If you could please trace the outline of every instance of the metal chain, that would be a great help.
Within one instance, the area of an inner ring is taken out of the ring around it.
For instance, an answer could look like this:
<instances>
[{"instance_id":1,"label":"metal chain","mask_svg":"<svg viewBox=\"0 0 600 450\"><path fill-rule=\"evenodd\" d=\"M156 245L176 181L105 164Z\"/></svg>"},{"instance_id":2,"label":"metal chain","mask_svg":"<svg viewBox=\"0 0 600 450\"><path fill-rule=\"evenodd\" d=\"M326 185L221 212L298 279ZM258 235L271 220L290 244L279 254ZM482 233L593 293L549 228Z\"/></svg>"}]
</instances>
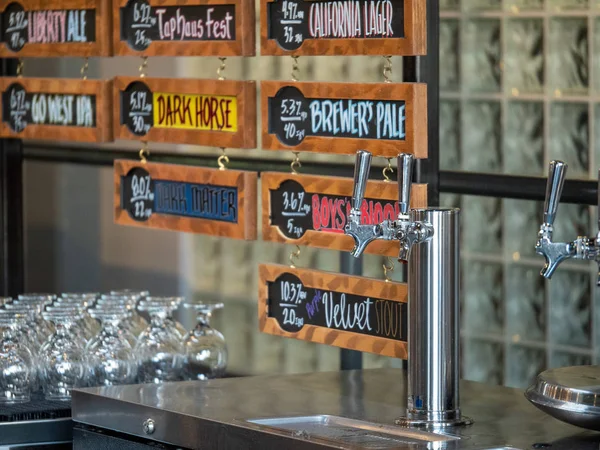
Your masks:
<instances>
[{"instance_id":1,"label":"metal chain","mask_svg":"<svg viewBox=\"0 0 600 450\"><path fill-rule=\"evenodd\" d=\"M139 67L140 78L145 78L146 76L146 72L148 65L148 58L147 56L143 56L142 59L142 63Z\"/></svg>"},{"instance_id":2,"label":"metal chain","mask_svg":"<svg viewBox=\"0 0 600 450\"><path fill-rule=\"evenodd\" d=\"M16 71L17 77L21 78L23 76L24 62L21 58L20 59L19 57Z\"/></svg>"},{"instance_id":3,"label":"metal chain","mask_svg":"<svg viewBox=\"0 0 600 450\"><path fill-rule=\"evenodd\" d=\"M387 158L388 164L382 171L384 179L385 182L389 182L393 181L390 177L390 173L391 175L394 171L393 168L391 164L391 158Z\"/></svg>"},{"instance_id":4,"label":"metal chain","mask_svg":"<svg viewBox=\"0 0 600 450\"><path fill-rule=\"evenodd\" d=\"M219 170L226 170L228 165L230 161L229 157L226 154L226 150L223 146L221 149L222 154L223 155L219 156L217 163L218 161Z\"/></svg>"},{"instance_id":5,"label":"metal chain","mask_svg":"<svg viewBox=\"0 0 600 450\"><path fill-rule=\"evenodd\" d=\"M147 163L147 159L150 155L150 153L148 149L148 144L145 140L143 143L143 147L140 149L139 154L140 159L143 165Z\"/></svg>"},{"instance_id":6,"label":"metal chain","mask_svg":"<svg viewBox=\"0 0 600 450\"><path fill-rule=\"evenodd\" d=\"M299 156L299 152L293 152L294 156L295 154L295 159L292 161L290 165L292 174L297 175L299 170L302 166Z\"/></svg>"},{"instance_id":7,"label":"metal chain","mask_svg":"<svg viewBox=\"0 0 600 450\"><path fill-rule=\"evenodd\" d=\"M290 267L294 269L296 268L295 264L295 260L297 260L300 258L301 254L301 249L297 244L296 247L296 252L292 251L289 256L290 266Z\"/></svg>"},{"instance_id":8,"label":"metal chain","mask_svg":"<svg viewBox=\"0 0 600 450\"><path fill-rule=\"evenodd\" d=\"M218 80L226 80L226 77L224 76L224 72L226 68L226 62L227 58L223 57L219 57L220 63L220 65L218 69L217 70Z\"/></svg>"},{"instance_id":9,"label":"metal chain","mask_svg":"<svg viewBox=\"0 0 600 450\"><path fill-rule=\"evenodd\" d=\"M385 282L391 282L392 280L389 276L389 274L393 272L395 267L393 261L389 258L391 257L386 257L386 262L382 265L384 273Z\"/></svg>"},{"instance_id":10,"label":"metal chain","mask_svg":"<svg viewBox=\"0 0 600 450\"><path fill-rule=\"evenodd\" d=\"M87 80L87 75L89 67L89 61L88 57L85 57L83 66L82 67L80 71L81 75L83 80Z\"/></svg>"},{"instance_id":11,"label":"metal chain","mask_svg":"<svg viewBox=\"0 0 600 450\"><path fill-rule=\"evenodd\" d=\"M391 55L387 55L382 57L385 59L383 71L384 81L386 83L390 83L392 82L391 77L393 72L392 67L392 57Z\"/></svg>"},{"instance_id":12,"label":"metal chain","mask_svg":"<svg viewBox=\"0 0 600 450\"><path fill-rule=\"evenodd\" d=\"M297 82L299 81L299 69L300 71L298 59L299 61L299 56L295 55L292 55L291 57L293 61L292 66L291 77L292 81Z\"/></svg>"}]
</instances>

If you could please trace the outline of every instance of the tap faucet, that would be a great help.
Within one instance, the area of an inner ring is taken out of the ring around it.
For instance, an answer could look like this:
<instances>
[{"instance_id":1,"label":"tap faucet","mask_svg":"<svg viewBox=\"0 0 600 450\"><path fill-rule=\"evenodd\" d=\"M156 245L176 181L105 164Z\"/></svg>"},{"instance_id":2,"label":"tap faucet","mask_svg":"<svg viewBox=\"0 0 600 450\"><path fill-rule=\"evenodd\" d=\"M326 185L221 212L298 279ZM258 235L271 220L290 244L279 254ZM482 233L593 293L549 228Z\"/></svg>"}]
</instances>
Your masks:
<instances>
[{"instance_id":1,"label":"tap faucet","mask_svg":"<svg viewBox=\"0 0 600 450\"><path fill-rule=\"evenodd\" d=\"M378 224L363 224L361 211L371 163L371 154L366 151L358 151L356 159L353 197L345 233L355 240L352 256L359 257L373 240L396 240L400 242L399 259L408 261L408 340L407 407L405 416L396 421L399 425L415 427L436 428L470 424L471 420L461 415L459 404L459 306L460 268L459 245L459 210L452 208L432 208L410 209L410 199L414 156L402 153L398 157L398 172L399 212L395 220L386 220Z\"/></svg>"},{"instance_id":2,"label":"tap faucet","mask_svg":"<svg viewBox=\"0 0 600 450\"><path fill-rule=\"evenodd\" d=\"M433 230L429 224L417 221L411 221L409 214L413 167L414 167L414 155L404 154L398 155L398 169L399 213L396 221L386 220L378 224L362 224L361 219L362 215L361 210L370 169L372 157L371 153L362 150L357 153L354 177L354 188L350 213L348 222L345 228L345 233L353 238L355 242L355 246L351 253L355 257L359 257L373 240L400 240L400 249L398 259L407 260L409 251L415 243L421 242L432 236Z\"/></svg>"},{"instance_id":3,"label":"tap faucet","mask_svg":"<svg viewBox=\"0 0 600 450\"><path fill-rule=\"evenodd\" d=\"M597 283L600 287L600 193L599 197L599 229L595 237L580 236L571 242L556 242L552 241L553 233L553 226L563 188L568 165L561 161L552 161L550 165L545 198L543 222L540 227L535 252L545 257L545 265L540 274L549 280L559 265L567 259L575 259L597 261L599 268Z\"/></svg>"}]
</instances>

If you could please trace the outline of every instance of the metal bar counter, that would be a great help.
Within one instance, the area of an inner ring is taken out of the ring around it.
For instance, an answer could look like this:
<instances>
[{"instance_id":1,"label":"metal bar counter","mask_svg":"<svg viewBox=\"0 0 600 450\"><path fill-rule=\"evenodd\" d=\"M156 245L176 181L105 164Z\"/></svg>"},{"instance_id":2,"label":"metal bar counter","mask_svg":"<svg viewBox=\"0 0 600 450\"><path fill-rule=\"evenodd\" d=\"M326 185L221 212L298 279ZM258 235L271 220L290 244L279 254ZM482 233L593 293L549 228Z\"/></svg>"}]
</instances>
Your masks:
<instances>
[{"instance_id":1,"label":"metal bar counter","mask_svg":"<svg viewBox=\"0 0 600 450\"><path fill-rule=\"evenodd\" d=\"M379 369L296 375L279 375L191 382L94 388L75 391L73 395L72 414L75 424L73 449L80 450L119 448L146 449L161 443L167 448L212 450L217 449L363 449L475 449L496 450L549 448L553 450L599 449L600 434L588 431L560 422L538 410L526 400L521 390L462 381L460 385L463 413L474 420L473 425L440 431L422 431L399 427L393 423L404 414L406 406L406 372L400 369Z\"/></svg>"}]
</instances>

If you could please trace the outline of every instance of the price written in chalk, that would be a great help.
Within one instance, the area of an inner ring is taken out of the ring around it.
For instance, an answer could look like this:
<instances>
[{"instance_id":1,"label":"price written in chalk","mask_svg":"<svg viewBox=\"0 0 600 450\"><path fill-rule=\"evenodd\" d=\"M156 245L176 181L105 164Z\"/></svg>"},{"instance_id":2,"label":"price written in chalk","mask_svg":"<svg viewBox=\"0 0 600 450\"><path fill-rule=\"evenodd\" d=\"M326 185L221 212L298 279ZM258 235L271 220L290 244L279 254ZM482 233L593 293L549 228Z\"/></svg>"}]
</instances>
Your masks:
<instances>
[{"instance_id":1,"label":"price written in chalk","mask_svg":"<svg viewBox=\"0 0 600 450\"><path fill-rule=\"evenodd\" d=\"M139 222L147 221L153 214L155 199L154 187L155 183L148 172L143 168L139 167L135 167L128 172L121 180L121 207L128 212L131 218Z\"/></svg>"},{"instance_id":2,"label":"price written in chalk","mask_svg":"<svg viewBox=\"0 0 600 450\"><path fill-rule=\"evenodd\" d=\"M121 123L126 124L130 131L137 136L143 136L147 134L154 125L153 110L153 93L145 83L136 81L127 86L125 90L121 92Z\"/></svg>"},{"instance_id":3,"label":"price written in chalk","mask_svg":"<svg viewBox=\"0 0 600 450\"><path fill-rule=\"evenodd\" d=\"M407 311L405 303L375 298L327 289L317 288L305 285L295 274L285 272L280 275L272 282L268 282L268 315L277 319L282 329L291 332L299 332L304 325L315 325L320 327L400 340L406 340Z\"/></svg>"}]
</instances>

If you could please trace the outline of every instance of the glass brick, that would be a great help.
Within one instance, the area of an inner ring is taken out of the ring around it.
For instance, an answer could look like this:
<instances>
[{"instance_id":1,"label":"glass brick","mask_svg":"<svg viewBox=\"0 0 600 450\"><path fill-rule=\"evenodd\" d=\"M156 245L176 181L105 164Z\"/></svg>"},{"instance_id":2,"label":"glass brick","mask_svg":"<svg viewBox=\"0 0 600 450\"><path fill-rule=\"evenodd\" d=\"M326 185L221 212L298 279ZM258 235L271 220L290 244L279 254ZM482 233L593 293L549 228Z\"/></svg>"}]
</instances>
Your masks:
<instances>
[{"instance_id":1,"label":"glass brick","mask_svg":"<svg viewBox=\"0 0 600 450\"><path fill-rule=\"evenodd\" d=\"M459 88L459 60L458 56L459 52L459 21L454 19L442 19L440 22L440 90L457 91Z\"/></svg>"},{"instance_id":2,"label":"glass brick","mask_svg":"<svg viewBox=\"0 0 600 450\"><path fill-rule=\"evenodd\" d=\"M480 382L493 385L500 385L503 381L503 347L500 343L471 339L464 339L462 353L463 357L462 372L464 378L468 380Z\"/></svg>"},{"instance_id":3,"label":"glass brick","mask_svg":"<svg viewBox=\"0 0 600 450\"><path fill-rule=\"evenodd\" d=\"M561 267L553 276L549 292L550 304L550 317L548 334L550 342L568 346L589 348L591 344L591 295L590 276L588 272L581 272Z\"/></svg>"},{"instance_id":4,"label":"glass brick","mask_svg":"<svg viewBox=\"0 0 600 450\"><path fill-rule=\"evenodd\" d=\"M503 326L503 265L466 260L463 263L463 287L462 326L465 331L501 334Z\"/></svg>"},{"instance_id":5,"label":"glass brick","mask_svg":"<svg viewBox=\"0 0 600 450\"><path fill-rule=\"evenodd\" d=\"M566 162L569 166L568 174L570 178L588 178L589 162L589 156L588 151L590 144L589 140L588 105L585 103L577 103L555 102L551 104L550 117L550 139L548 143L550 160L557 159Z\"/></svg>"},{"instance_id":6,"label":"glass brick","mask_svg":"<svg viewBox=\"0 0 600 450\"><path fill-rule=\"evenodd\" d=\"M538 268L533 268L515 264L511 264L506 267L506 334L515 342L523 340L545 342L546 334L546 306L544 278L540 276Z\"/></svg>"},{"instance_id":7,"label":"glass brick","mask_svg":"<svg viewBox=\"0 0 600 450\"><path fill-rule=\"evenodd\" d=\"M506 382L507 386L524 389L533 384L537 375L545 370L546 366L546 352L544 349L524 347L524 346L511 345L508 350L507 356L508 362L508 370Z\"/></svg>"},{"instance_id":8,"label":"glass brick","mask_svg":"<svg viewBox=\"0 0 600 450\"><path fill-rule=\"evenodd\" d=\"M506 35L505 39L506 51L504 58L505 67L504 74L504 91L516 96L522 93L533 93L542 92L544 79L543 32L543 21L539 19L506 19Z\"/></svg>"},{"instance_id":9,"label":"glass brick","mask_svg":"<svg viewBox=\"0 0 600 450\"><path fill-rule=\"evenodd\" d=\"M501 200L496 198L479 197L471 196L464 196L462 203L462 246L464 250L480 253L489 253L500 254L502 250L502 215Z\"/></svg>"},{"instance_id":10,"label":"glass brick","mask_svg":"<svg viewBox=\"0 0 600 450\"><path fill-rule=\"evenodd\" d=\"M548 48L548 87L550 91L560 94L564 93L583 94L587 93L589 78L588 43L588 31L587 18L555 18L550 21Z\"/></svg>"},{"instance_id":11,"label":"glass brick","mask_svg":"<svg viewBox=\"0 0 600 450\"><path fill-rule=\"evenodd\" d=\"M517 262L523 257L536 257L535 246L537 239L538 228L536 224L541 223L543 214L543 203L525 200L503 199L504 231L506 238L504 241L504 248L505 256L510 260Z\"/></svg>"},{"instance_id":12,"label":"glass brick","mask_svg":"<svg viewBox=\"0 0 600 450\"><path fill-rule=\"evenodd\" d=\"M543 103L514 101L507 104L505 128L503 139L503 145L504 153L503 158L504 172L513 175L543 176L546 170L544 163L544 149L543 134L544 116Z\"/></svg>"},{"instance_id":13,"label":"glass brick","mask_svg":"<svg viewBox=\"0 0 600 450\"><path fill-rule=\"evenodd\" d=\"M502 171L502 163L501 108L499 102L471 101L465 102L463 112L461 116L462 122L461 145L462 143L461 160L463 170L469 171L494 173Z\"/></svg>"},{"instance_id":14,"label":"glass brick","mask_svg":"<svg viewBox=\"0 0 600 450\"><path fill-rule=\"evenodd\" d=\"M442 150L440 153L440 168L443 170L460 170L460 103L456 101L440 101L440 146Z\"/></svg>"},{"instance_id":15,"label":"glass brick","mask_svg":"<svg viewBox=\"0 0 600 450\"><path fill-rule=\"evenodd\" d=\"M552 351L550 356L549 367L552 368L556 368L572 366L589 365L591 364L591 355L572 353L561 351Z\"/></svg>"},{"instance_id":16,"label":"glass brick","mask_svg":"<svg viewBox=\"0 0 600 450\"><path fill-rule=\"evenodd\" d=\"M500 21L495 19L475 19L466 21L463 32L461 48L462 86L464 90L478 92L499 92L501 84L501 68Z\"/></svg>"}]
</instances>

